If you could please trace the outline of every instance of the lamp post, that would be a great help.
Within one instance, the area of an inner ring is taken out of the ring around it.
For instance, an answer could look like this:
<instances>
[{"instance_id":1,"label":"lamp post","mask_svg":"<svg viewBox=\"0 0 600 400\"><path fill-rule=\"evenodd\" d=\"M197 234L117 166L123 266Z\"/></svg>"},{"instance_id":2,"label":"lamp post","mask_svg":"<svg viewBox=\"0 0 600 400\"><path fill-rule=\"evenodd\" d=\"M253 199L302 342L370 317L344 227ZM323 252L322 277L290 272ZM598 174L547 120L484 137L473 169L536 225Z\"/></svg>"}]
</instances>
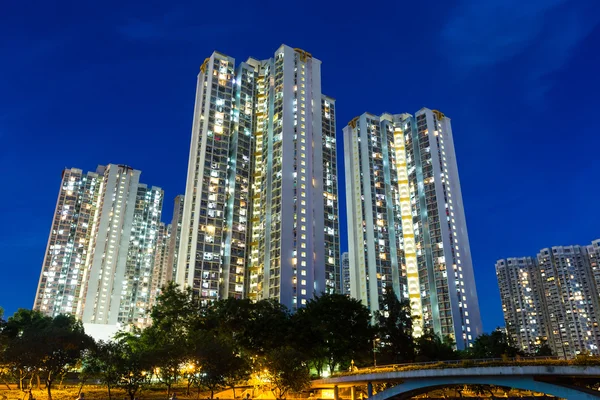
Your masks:
<instances>
[{"instance_id":1,"label":"lamp post","mask_svg":"<svg viewBox=\"0 0 600 400\"><path fill-rule=\"evenodd\" d=\"M377 365L376 357L377 347L377 343L381 340L378 338L374 338L373 341L373 353L374 367L378 366Z\"/></svg>"}]
</instances>

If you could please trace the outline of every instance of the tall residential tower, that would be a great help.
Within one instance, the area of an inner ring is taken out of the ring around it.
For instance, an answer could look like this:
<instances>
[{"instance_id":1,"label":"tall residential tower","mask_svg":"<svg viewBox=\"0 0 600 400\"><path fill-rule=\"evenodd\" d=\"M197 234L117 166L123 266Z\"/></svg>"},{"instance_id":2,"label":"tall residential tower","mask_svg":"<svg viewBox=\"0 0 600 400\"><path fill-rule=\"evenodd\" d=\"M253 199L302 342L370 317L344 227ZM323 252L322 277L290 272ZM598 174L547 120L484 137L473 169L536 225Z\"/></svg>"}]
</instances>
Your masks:
<instances>
[{"instance_id":1,"label":"tall residential tower","mask_svg":"<svg viewBox=\"0 0 600 400\"><path fill-rule=\"evenodd\" d=\"M373 310L379 309L379 303L386 289L392 287L401 299L409 299L415 322L415 335L419 335L423 329L430 329L439 334L453 338L461 349L467 347L482 331L480 315L453 141L450 119L440 112L423 108L414 115L402 114L377 116L367 113L352 120L344 129L344 134L351 284L352 295Z\"/></svg>"},{"instance_id":2,"label":"tall residential tower","mask_svg":"<svg viewBox=\"0 0 600 400\"><path fill-rule=\"evenodd\" d=\"M147 186L139 182L140 172L127 166L111 164L105 167L100 165L96 172L84 174L76 169L65 170L36 297L34 308L48 315L70 313L81 319L91 333L101 336L132 325L143 327L149 323L148 314L160 219L162 208L163 192L160 188Z\"/></svg>"},{"instance_id":3,"label":"tall residential tower","mask_svg":"<svg viewBox=\"0 0 600 400\"><path fill-rule=\"evenodd\" d=\"M263 60L250 59L236 66L234 58L215 52L202 65L198 80L177 274L177 282L190 287L204 300L245 296L257 300L273 297L291 309L302 305L316 294L340 290L339 265L339 240L335 140L335 101L321 93L320 61L307 52L282 45L271 59Z\"/></svg>"},{"instance_id":4,"label":"tall residential tower","mask_svg":"<svg viewBox=\"0 0 600 400\"><path fill-rule=\"evenodd\" d=\"M544 317L545 301L544 303L542 282L539 276L536 260L531 257L500 259L496 264L496 272L498 280L506 326L506 330L512 345L525 352L533 354L538 347L547 339L547 332Z\"/></svg>"},{"instance_id":5,"label":"tall residential tower","mask_svg":"<svg viewBox=\"0 0 600 400\"><path fill-rule=\"evenodd\" d=\"M536 258L512 258L500 260L496 263L497 278L500 289L503 309L508 333L514 345L527 352L534 353L539 345L546 342L555 354L562 358L572 358L582 353L600 354L599 344L600 340L600 315L598 273L598 252L600 240L596 240L587 246L557 246L540 250Z\"/></svg>"}]
</instances>

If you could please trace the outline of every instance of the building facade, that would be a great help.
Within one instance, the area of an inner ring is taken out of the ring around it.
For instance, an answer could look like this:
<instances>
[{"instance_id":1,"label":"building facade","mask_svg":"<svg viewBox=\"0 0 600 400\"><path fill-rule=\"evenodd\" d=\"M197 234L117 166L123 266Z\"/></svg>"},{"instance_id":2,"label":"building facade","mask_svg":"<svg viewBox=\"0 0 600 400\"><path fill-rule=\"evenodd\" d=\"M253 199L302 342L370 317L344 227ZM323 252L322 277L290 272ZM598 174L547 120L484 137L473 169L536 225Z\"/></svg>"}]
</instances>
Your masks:
<instances>
[{"instance_id":1,"label":"building facade","mask_svg":"<svg viewBox=\"0 0 600 400\"><path fill-rule=\"evenodd\" d=\"M542 283L536 260L530 256L520 258L511 258L498 260L496 264L496 273L499 285L502 304L506 326L506 332L512 345L525 353L534 354L537 347L547 340L547 331L544 318L544 303Z\"/></svg>"},{"instance_id":2,"label":"building facade","mask_svg":"<svg viewBox=\"0 0 600 400\"><path fill-rule=\"evenodd\" d=\"M585 246L559 246L540 250L537 256L539 271L542 281L546 311L549 344L558 357L572 358L583 352L598 354L598 345L600 341L598 291L590 261L589 255Z\"/></svg>"},{"instance_id":3,"label":"building facade","mask_svg":"<svg viewBox=\"0 0 600 400\"><path fill-rule=\"evenodd\" d=\"M64 169L62 176L62 180L41 272L33 308L42 312L46 315L53 316L60 314L73 314L81 318L84 303L85 281L86 272L89 265L95 227L99 195L103 176L92 172L85 173L79 169Z\"/></svg>"},{"instance_id":4,"label":"building facade","mask_svg":"<svg viewBox=\"0 0 600 400\"><path fill-rule=\"evenodd\" d=\"M176 195L174 202L174 206L171 224L171 233L169 238L168 251L168 262L171 267L167 272L166 281L172 281L176 279L177 275L178 256L181 237L184 200L184 195Z\"/></svg>"},{"instance_id":5,"label":"building facade","mask_svg":"<svg viewBox=\"0 0 600 400\"><path fill-rule=\"evenodd\" d=\"M150 302L149 303L151 309L156 303L157 297L159 296L164 285L166 285L172 278L173 267L169 260L170 247L171 243L172 228L171 224L167 225L161 222L158 227L155 252L154 267L152 276Z\"/></svg>"},{"instance_id":6,"label":"building facade","mask_svg":"<svg viewBox=\"0 0 600 400\"><path fill-rule=\"evenodd\" d=\"M352 295L373 310L379 309L379 303L386 289L392 287L399 297L410 301L417 336L425 329L455 339L458 349L466 348L482 331L480 315L453 141L450 119L440 112L423 108L414 115L406 114L376 116L368 113L354 119L344 129L344 138L351 280Z\"/></svg>"},{"instance_id":7,"label":"building facade","mask_svg":"<svg viewBox=\"0 0 600 400\"><path fill-rule=\"evenodd\" d=\"M340 290L339 263L339 229L337 201L337 170L335 146L335 101L321 93L320 62L307 52L282 45L269 60L258 60L251 58L237 66L231 57L215 52L202 65L198 80L177 273L177 282L192 289L203 300L245 296L255 300L274 298L293 310L318 293Z\"/></svg>"},{"instance_id":8,"label":"building facade","mask_svg":"<svg viewBox=\"0 0 600 400\"><path fill-rule=\"evenodd\" d=\"M48 315L55 315L60 312L70 313L81 319L91 333L103 336L103 332L111 332L134 325L142 328L149 323L148 313L163 197L163 192L160 188L147 186L139 182L140 172L127 166L111 164L107 166L99 166L96 172L83 175L79 169L65 170L50 237L34 308Z\"/></svg>"},{"instance_id":9,"label":"building facade","mask_svg":"<svg viewBox=\"0 0 600 400\"><path fill-rule=\"evenodd\" d=\"M496 264L496 269L507 331L514 345L525 352L534 353L537 346L545 342L549 345L555 355L562 358L573 358L582 353L599 354L600 332L599 325L600 319L598 273L598 252L600 240L596 240L587 246L558 246L540 250L536 258L512 258L499 260Z\"/></svg>"},{"instance_id":10,"label":"building facade","mask_svg":"<svg viewBox=\"0 0 600 400\"><path fill-rule=\"evenodd\" d=\"M341 256L341 279L342 289L341 293L351 297L350 271L350 267L349 252L343 252Z\"/></svg>"}]
</instances>

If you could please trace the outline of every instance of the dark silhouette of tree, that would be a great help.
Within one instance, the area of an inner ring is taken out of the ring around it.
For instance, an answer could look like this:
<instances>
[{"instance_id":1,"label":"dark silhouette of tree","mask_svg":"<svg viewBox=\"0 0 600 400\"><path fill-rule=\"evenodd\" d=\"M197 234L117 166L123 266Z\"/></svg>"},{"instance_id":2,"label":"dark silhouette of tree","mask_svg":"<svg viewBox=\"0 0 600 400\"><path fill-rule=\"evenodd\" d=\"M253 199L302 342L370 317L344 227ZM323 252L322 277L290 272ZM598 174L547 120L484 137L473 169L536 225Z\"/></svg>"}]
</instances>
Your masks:
<instances>
[{"instance_id":1,"label":"dark silhouette of tree","mask_svg":"<svg viewBox=\"0 0 600 400\"><path fill-rule=\"evenodd\" d=\"M111 389L119 384L120 378L120 371L118 365L122 360L122 347L117 341L110 341L106 342L100 341L86 353L82 361L82 379L95 378L99 379L107 388L108 396L109 400L112 399Z\"/></svg>"},{"instance_id":2,"label":"dark silhouette of tree","mask_svg":"<svg viewBox=\"0 0 600 400\"><path fill-rule=\"evenodd\" d=\"M264 355L266 351L281 345L288 340L290 324L290 313L283 305L272 299L258 301L254 303L248 299L241 300L230 298L211 303L206 309L201 329L215 331L219 336L231 338L237 349L249 357L254 357Z\"/></svg>"},{"instance_id":3,"label":"dark silhouette of tree","mask_svg":"<svg viewBox=\"0 0 600 400\"><path fill-rule=\"evenodd\" d=\"M211 391L211 400L214 396L214 392L222 388L232 385L232 382L243 380L248 377L250 368L248 364L236 351L235 347L229 338L215 336L213 332L201 331L197 331L192 337L189 343L192 347L191 354L191 360L195 366L195 373L190 376L194 384L198 389L198 395L203 388Z\"/></svg>"},{"instance_id":4,"label":"dark silhouette of tree","mask_svg":"<svg viewBox=\"0 0 600 400\"><path fill-rule=\"evenodd\" d=\"M126 391L130 398L130 400L134 400L138 392L148 379L148 373L152 367L152 361L150 352L141 336L139 330L134 330L131 332L120 332L115 337L119 353L119 357L116 361L117 373L119 377L117 385Z\"/></svg>"},{"instance_id":5,"label":"dark silhouette of tree","mask_svg":"<svg viewBox=\"0 0 600 400\"><path fill-rule=\"evenodd\" d=\"M29 378L29 386L38 373L41 366L41 362L45 350L39 340L39 333L46 330L51 321L51 317L46 317L39 312L25 309L19 309L13 316L9 317L3 329L2 335L4 338L4 359L8 369L13 371L18 381L18 386L20 390L25 390L25 380Z\"/></svg>"},{"instance_id":6,"label":"dark silhouette of tree","mask_svg":"<svg viewBox=\"0 0 600 400\"><path fill-rule=\"evenodd\" d=\"M46 330L38 333L38 339L44 343L44 350L45 354L40 364L40 370L45 374L48 399L52 400L51 389L53 384L57 379L62 380L67 373L74 368L81 359L85 350L90 348L94 343L92 338L85 334L82 323L76 320L74 316L70 315L58 315L52 319Z\"/></svg>"},{"instance_id":7,"label":"dark silhouette of tree","mask_svg":"<svg viewBox=\"0 0 600 400\"><path fill-rule=\"evenodd\" d=\"M198 317L199 313L197 302L193 299L191 289L181 290L175 283L171 282L163 287L155 305L151 311L152 325L142 332L141 339L150 356L150 361L153 367L152 369L157 371L157 377L167 388L167 398L171 393L171 387L181 378L180 367L188 358L188 348L185 344L190 327Z\"/></svg>"},{"instance_id":8,"label":"dark silhouette of tree","mask_svg":"<svg viewBox=\"0 0 600 400\"><path fill-rule=\"evenodd\" d=\"M473 344L473 347L468 350L467 356L471 358L491 358L514 357L518 355L523 355L523 353L514 347L510 345L506 334L498 329L489 334L483 334L476 338Z\"/></svg>"},{"instance_id":9,"label":"dark silhouette of tree","mask_svg":"<svg viewBox=\"0 0 600 400\"><path fill-rule=\"evenodd\" d=\"M534 356L540 356L538 357L549 356L553 356L555 355L545 339L542 339L540 343L541 344L536 345L534 351Z\"/></svg>"},{"instance_id":10,"label":"dark silhouette of tree","mask_svg":"<svg viewBox=\"0 0 600 400\"><path fill-rule=\"evenodd\" d=\"M359 301L340 294L325 294L308 301L306 307L300 309L296 315L295 329L308 330L308 332L299 333L299 337L310 338L311 342L304 342L301 348L309 357L318 356L324 357L330 371L334 371L337 366L350 364L350 360L358 360L368 358L371 350L374 336L374 329L370 324L370 315L368 309Z\"/></svg>"},{"instance_id":11,"label":"dark silhouette of tree","mask_svg":"<svg viewBox=\"0 0 600 400\"><path fill-rule=\"evenodd\" d=\"M271 385L271 390L277 399L285 399L287 394L291 391L298 393L307 388L310 383L310 375L308 365L306 362L305 355L291 347L287 346L274 349L270 351L266 354L264 362L269 378Z\"/></svg>"},{"instance_id":12,"label":"dark silhouette of tree","mask_svg":"<svg viewBox=\"0 0 600 400\"><path fill-rule=\"evenodd\" d=\"M449 337L441 338L432 331L425 331L422 336L416 339L416 346L417 352L416 361L420 362L454 360L460 358L454 348L454 342Z\"/></svg>"},{"instance_id":13,"label":"dark silhouette of tree","mask_svg":"<svg viewBox=\"0 0 600 400\"><path fill-rule=\"evenodd\" d=\"M413 323L411 315L410 303L408 301L400 302L393 290L390 288L386 290L380 305L381 311L376 312L377 323L377 331L380 341L377 347L379 362L386 364L408 362L414 360L415 343L412 335Z\"/></svg>"}]
</instances>

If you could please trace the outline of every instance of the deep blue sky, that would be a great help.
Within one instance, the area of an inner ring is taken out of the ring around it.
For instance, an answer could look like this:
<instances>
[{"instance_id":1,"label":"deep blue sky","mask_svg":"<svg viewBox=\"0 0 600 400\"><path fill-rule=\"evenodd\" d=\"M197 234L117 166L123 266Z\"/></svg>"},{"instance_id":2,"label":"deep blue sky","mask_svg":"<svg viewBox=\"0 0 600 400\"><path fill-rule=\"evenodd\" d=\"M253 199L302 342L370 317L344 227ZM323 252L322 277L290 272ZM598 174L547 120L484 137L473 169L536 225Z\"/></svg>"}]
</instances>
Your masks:
<instances>
[{"instance_id":1,"label":"deep blue sky","mask_svg":"<svg viewBox=\"0 0 600 400\"><path fill-rule=\"evenodd\" d=\"M600 237L598 205L600 129L596 120L600 109L600 4L597 0L583 1L547 0L467 0L459 1L370 2L362 5L327 1L292 3L278 1L246 2L114 2L44 2L3 1L0 17L0 188L0 304L9 316L19 307L32 306L63 167L94 170L97 164L126 163L142 171L142 181L166 189L165 220L171 220L173 196L184 192L196 76L203 59L216 49L243 62L247 57L268 58L283 43L307 50L322 61L323 92L337 99L338 137L347 121L364 112L415 112L423 106L442 110L452 122L484 326L488 331L503 323L493 264L500 257L534 255L542 247L564 244L585 244Z\"/></svg>"}]
</instances>

